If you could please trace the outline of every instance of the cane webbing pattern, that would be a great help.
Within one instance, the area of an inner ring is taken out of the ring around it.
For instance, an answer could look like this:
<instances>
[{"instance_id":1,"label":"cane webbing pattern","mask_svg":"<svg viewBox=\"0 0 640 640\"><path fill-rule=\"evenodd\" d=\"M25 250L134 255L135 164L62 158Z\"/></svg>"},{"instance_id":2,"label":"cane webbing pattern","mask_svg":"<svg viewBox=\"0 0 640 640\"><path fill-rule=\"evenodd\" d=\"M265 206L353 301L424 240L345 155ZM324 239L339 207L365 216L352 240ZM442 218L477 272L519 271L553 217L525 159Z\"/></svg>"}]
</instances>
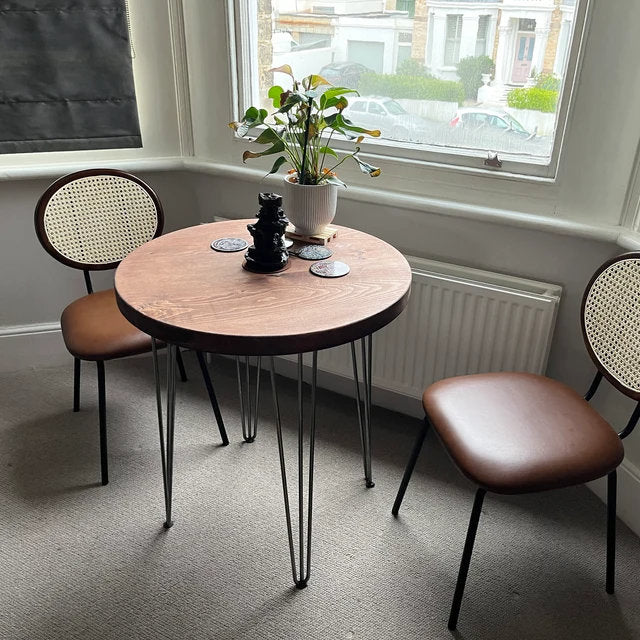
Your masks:
<instances>
[{"instance_id":1,"label":"cane webbing pattern","mask_svg":"<svg viewBox=\"0 0 640 640\"><path fill-rule=\"evenodd\" d=\"M158 222L156 206L148 192L135 182L121 176L107 175L82 177L64 185L49 199L44 215L44 229L51 244L61 255L80 264L107 264L120 261L136 248L153 238Z\"/></svg>"},{"instance_id":2,"label":"cane webbing pattern","mask_svg":"<svg viewBox=\"0 0 640 640\"><path fill-rule=\"evenodd\" d=\"M603 271L594 281L586 298L584 312L585 333L592 350L598 360L614 379L633 391L640 392L640 259L626 259L614 263Z\"/></svg>"}]
</instances>

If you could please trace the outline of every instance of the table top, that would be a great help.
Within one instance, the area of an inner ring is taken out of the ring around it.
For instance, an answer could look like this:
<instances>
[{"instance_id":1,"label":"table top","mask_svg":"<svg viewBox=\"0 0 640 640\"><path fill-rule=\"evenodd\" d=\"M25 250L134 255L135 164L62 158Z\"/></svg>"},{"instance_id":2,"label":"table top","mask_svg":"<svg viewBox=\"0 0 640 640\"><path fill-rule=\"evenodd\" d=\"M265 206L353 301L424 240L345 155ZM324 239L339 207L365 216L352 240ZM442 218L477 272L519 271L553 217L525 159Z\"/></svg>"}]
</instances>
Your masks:
<instances>
[{"instance_id":1,"label":"table top","mask_svg":"<svg viewBox=\"0 0 640 640\"><path fill-rule=\"evenodd\" d=\"M235 355L277 355L309 352L343 344L370 334L386 325L402 312L409 299L411 276L410 268L404 256L387 243L366 233L335 225L338 235L328 245L333 252L331 259L348 263L351 273L339 278L321 278L308 272L313 262L290 256L290 269L274 274L259 274L242 269L245 251L224 254L210 249L211 241L224 237L238 237L253 242L246 226L252 219L227 221L195 226L161 236L139 247L123 260L116 271L115 286L118 305L125 317L141 330L162 341L202 351Z\"/></svg>"}]
</instances>

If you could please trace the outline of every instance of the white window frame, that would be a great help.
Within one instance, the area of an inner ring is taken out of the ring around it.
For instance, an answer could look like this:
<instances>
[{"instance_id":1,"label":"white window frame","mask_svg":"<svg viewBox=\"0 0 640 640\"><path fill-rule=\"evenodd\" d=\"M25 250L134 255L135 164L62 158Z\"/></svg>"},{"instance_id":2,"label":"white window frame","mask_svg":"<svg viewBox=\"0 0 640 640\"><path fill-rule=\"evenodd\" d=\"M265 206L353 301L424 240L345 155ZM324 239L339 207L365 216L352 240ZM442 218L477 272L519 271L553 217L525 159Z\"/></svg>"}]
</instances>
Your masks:
<instances>
[{"instance_id":1,"label":"white window frame","mask_svg":"<svg viewBox=\"0 0 640 640\"><path fill-rule=\"evenodd\" d=\"M446 14L445 34L444 67L454 67L459 62L460 56L460 49L462 37L463 14ZM453 32L455 34L450 38L450 25L454 26Z\"/></svg>"},{"instance_id":2,"label":"white window frame","mask_svg":"<svg viewBox=\"0 0 640 640\"><path fill-rule=\"evenodd\" d=\"M558 104L556 133L549 163L533 158L525 162L516 155L499 152L498 156L502 163L501 167L488 166L485 162L488 158L488 152L448 147L445 151L435 146L406 143L399 147L398 142L381 140L375 142L363 141L361 145L362 155L374 161L394 161L415 165L459 170L466 173L481 175L490 174L498 178L531 182L556 182L565 142L568 118L573 108L593 6L593 0L578 0L574 13L574 35L568 55L564 86ZM250 62L257 59L257 19L256 0L226 0L227 16L230 49L231 107L234 119L239 119L242 105L251 105L252 97L258 93L257 73L244 74L243 69L251 68ZM345 150L350 147L335 139L332 145L339 151L343 145ZM400 147L403 154L397 153Z\"/></svg>"}]
</instances>

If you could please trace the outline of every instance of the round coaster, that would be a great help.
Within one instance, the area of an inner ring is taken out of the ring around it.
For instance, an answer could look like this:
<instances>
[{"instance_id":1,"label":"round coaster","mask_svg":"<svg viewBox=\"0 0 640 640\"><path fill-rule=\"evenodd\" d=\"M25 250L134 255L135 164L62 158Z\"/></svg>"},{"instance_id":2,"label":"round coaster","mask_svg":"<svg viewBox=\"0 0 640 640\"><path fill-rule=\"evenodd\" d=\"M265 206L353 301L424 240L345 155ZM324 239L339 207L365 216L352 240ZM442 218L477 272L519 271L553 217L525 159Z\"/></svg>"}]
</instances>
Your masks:
<instances>
[{"instance_id":1,"label":"round coaster","mask_svg":"<svg viewBox=\"0 0 640 640\"><path fill-rule=\"evenodd\" d=\"M223 252L236 252L241 251L248 247L248 243L246 240L239 238L221 238L212 242L210 246L216 251Z\"/></svg>"},{"instance_id":2,"label":"round coaster","mask_svg":"<svg viewBox=\"0 0 640 640\"><path fill-rule=\"evenodd\" d=\"M307 260L323 260L330 257L333 253L331 249L321 245L306 245L299 249L296 255L300 258Z\"/></svg>"},{"instance_id":3,"label":"round coaster","mask_svg":"<svg viewBox=\"0 0 640 640\"><path fill-rule=\"evenodd\" d=\"M324 261L312 264L310 268L310 272L315 275L321 277L330 278L341 277L347 275L351 268L345 263L338 261Z\"/></svg>"}]
</instances>

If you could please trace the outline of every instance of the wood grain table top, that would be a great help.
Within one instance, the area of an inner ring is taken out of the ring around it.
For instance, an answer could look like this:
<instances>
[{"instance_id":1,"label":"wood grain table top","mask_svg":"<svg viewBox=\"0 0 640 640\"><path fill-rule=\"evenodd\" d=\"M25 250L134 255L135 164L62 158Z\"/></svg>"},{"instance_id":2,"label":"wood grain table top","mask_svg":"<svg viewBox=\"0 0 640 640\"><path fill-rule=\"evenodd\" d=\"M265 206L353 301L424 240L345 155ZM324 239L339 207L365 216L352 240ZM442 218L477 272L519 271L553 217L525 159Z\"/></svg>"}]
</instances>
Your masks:
<instances>
[{"instance_id":1,"label":"wood grain table top","mask_svg":"<svg viewBox=\"0 0 640 640\"><path fill-rule=\"evenodd\" d=\"M291 268L276 274L258 274L242 269L245 251L224 254L210 249L211 241L224 237L244 238L252 244L246 225L256 219L227 221L186 228L154 239L134 251L122 261L116 272L115 283L118 306L126 318L141 330L160 340L201 351L235 355L275 355L301 353L333 347L363 337L383 327L401 313L409 299L411 276L410 268L404 256L389 244L371 235L344 227L338 227L338 236L327 245L334 251L331 259L348 263L351 273L341 278L321 278L310 273L311 261L290 257Z\"/></svg>"}]
</instances>

